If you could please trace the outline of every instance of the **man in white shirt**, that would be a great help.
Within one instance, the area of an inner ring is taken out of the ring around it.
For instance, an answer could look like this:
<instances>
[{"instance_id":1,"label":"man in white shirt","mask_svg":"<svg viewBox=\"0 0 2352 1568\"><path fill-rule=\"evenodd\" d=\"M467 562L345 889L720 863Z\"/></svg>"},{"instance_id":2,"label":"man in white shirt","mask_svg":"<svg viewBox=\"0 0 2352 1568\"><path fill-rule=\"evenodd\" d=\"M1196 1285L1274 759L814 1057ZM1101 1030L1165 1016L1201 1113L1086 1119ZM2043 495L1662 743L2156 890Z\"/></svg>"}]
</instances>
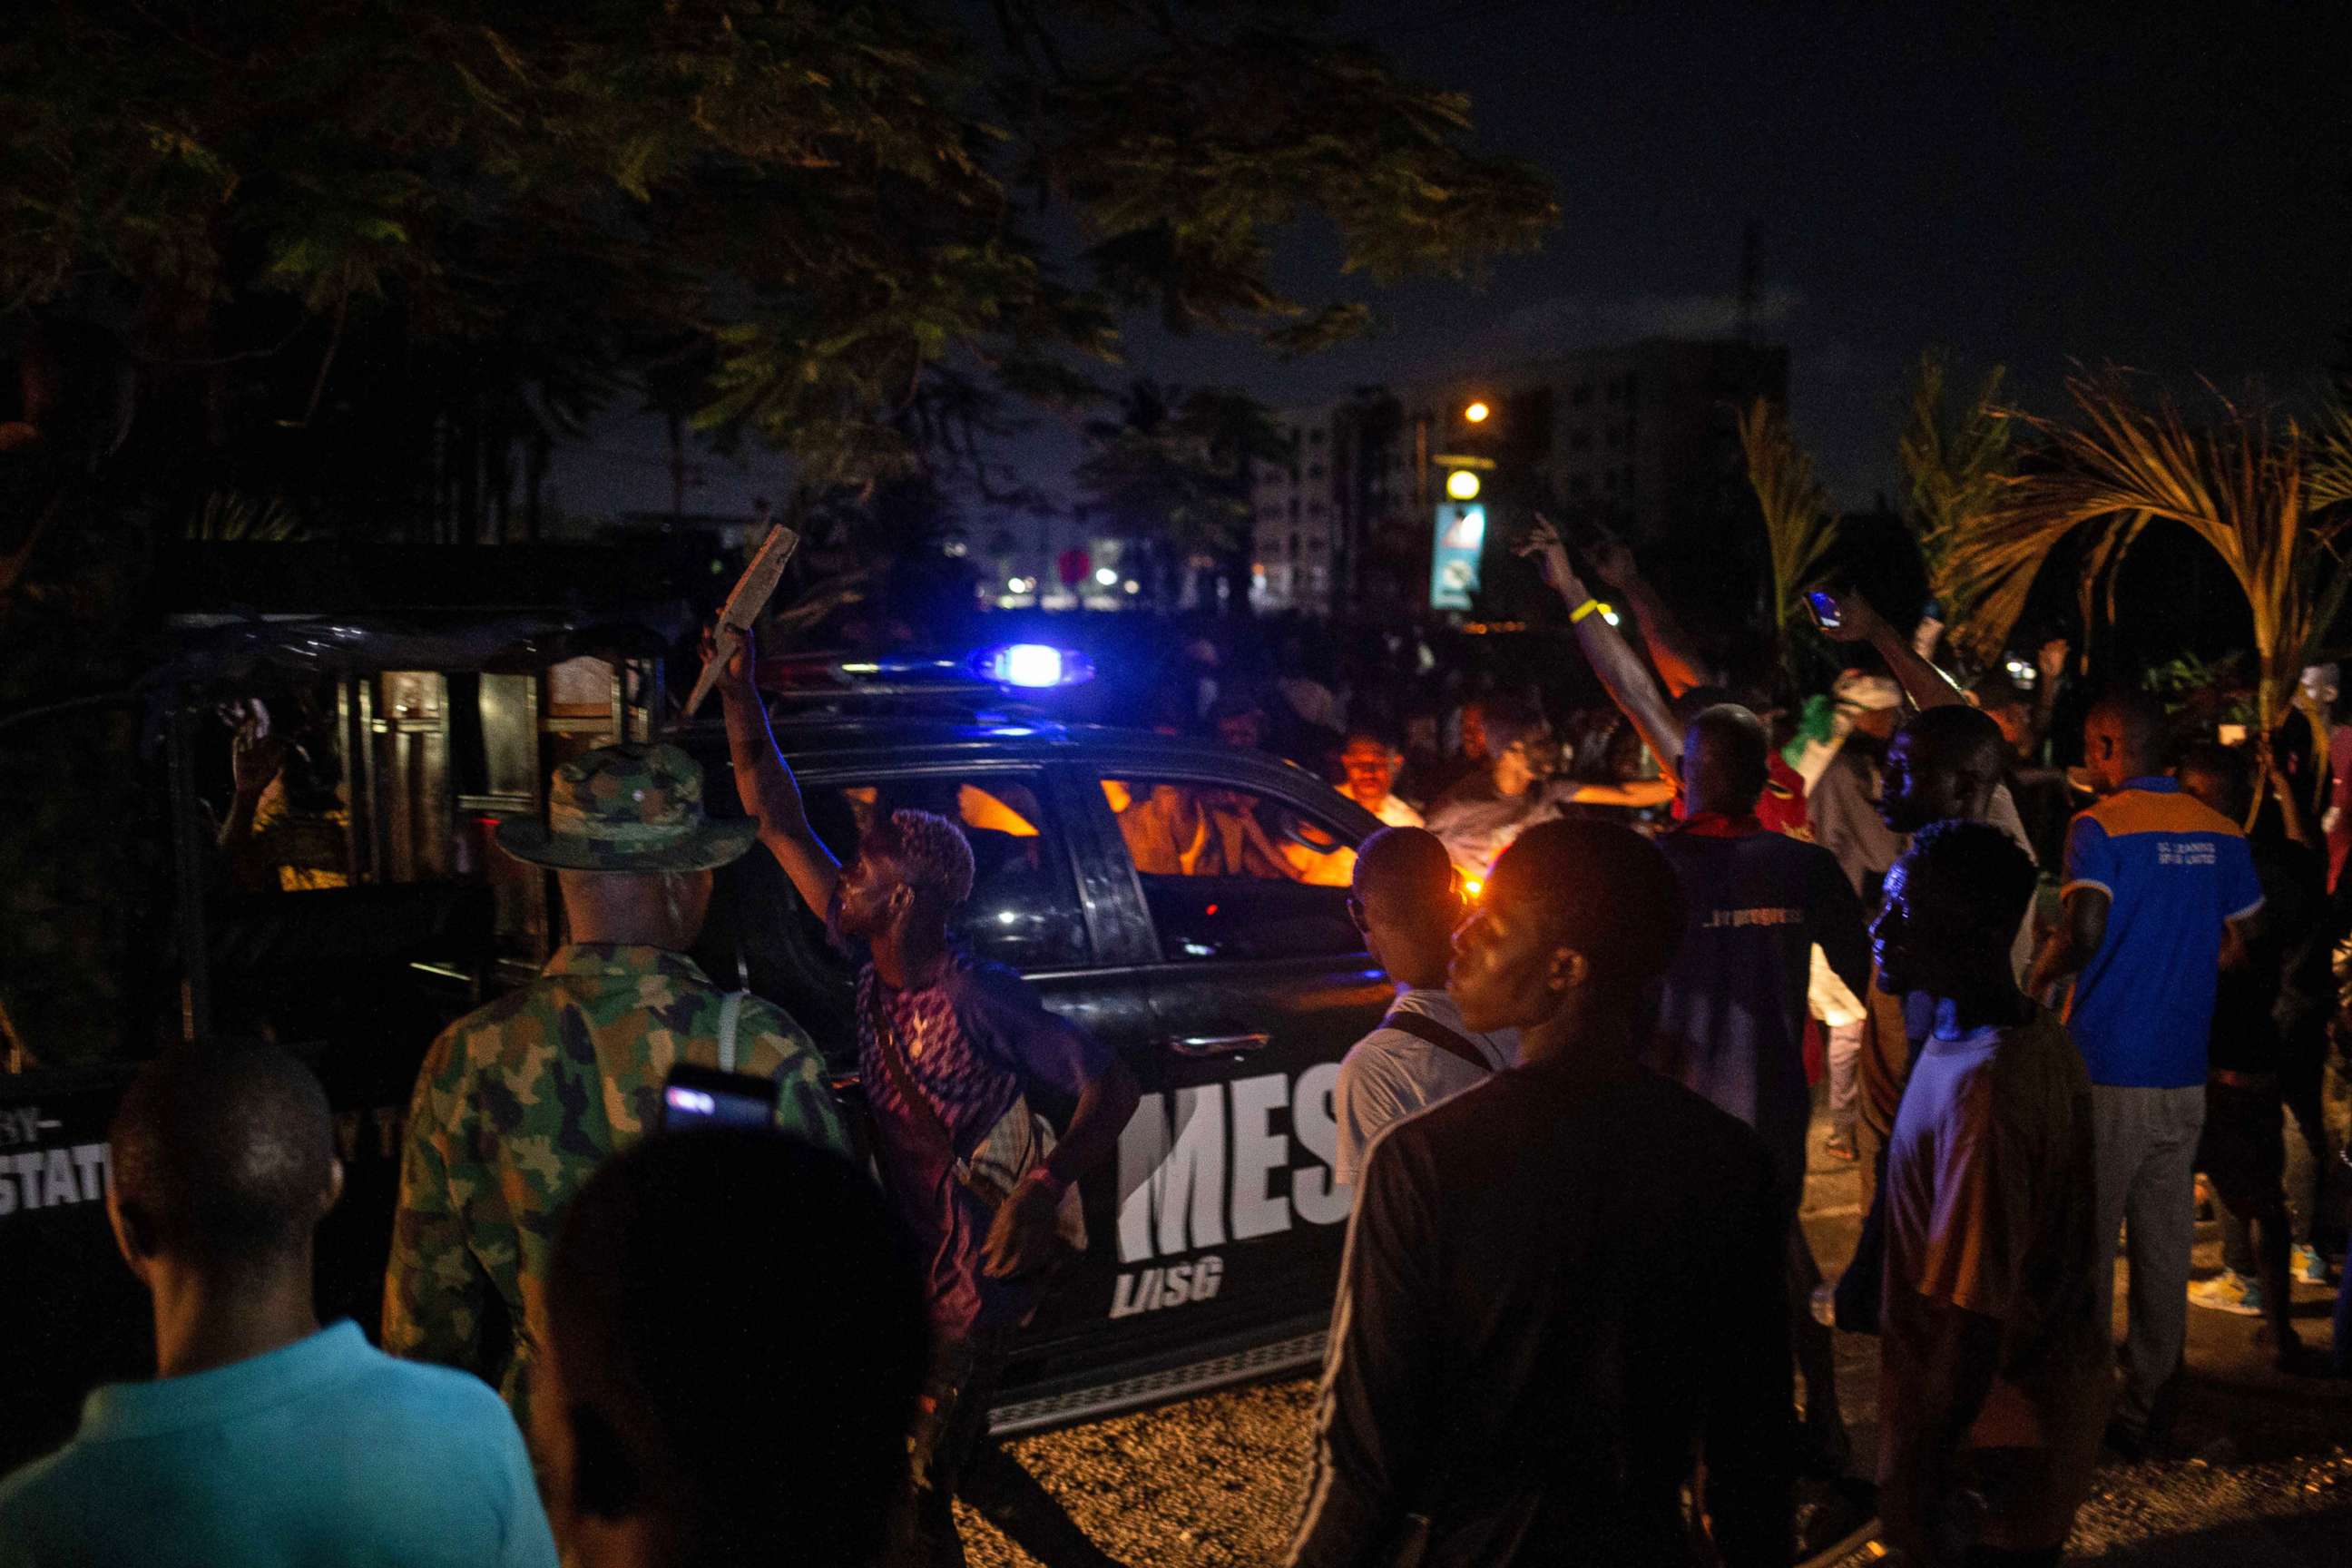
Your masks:
<instances>
[{"instance_id":1,"label":"man in white shirt","mask_svg":"<svg viewBox=\"0 0 2352 1568\"><path fill-rule=\"evenodd\" d=\"M1370 731L1360 729L1349 732L1339 758L1343 777L1342 791L1389 826L1422 826L1424 822L1420 813L1391 792L1402 758L1386 740Z\"/></svg>"},{"instance_id":2,"label":"man in white shirt","mask_svg":"<svg viewBox=\"0 0 2352 1568\"><path fill-rule=\"evenodd\" d=\"M1453 931L1464 912L1454 868L1443 842L1421 827L1396 827L1376 832L1360 847L1349 907L1374 958L1399 988L1398 999L1381 1024L1351 1047L1343 1059L1334 1095L1338 1130L1337 1180L1352 1184L1371 1142L1387 1126L1475 1085L1518 1060L1517 1032L1471 1033L1444 988Z\"/></svg>"}]
</instances>

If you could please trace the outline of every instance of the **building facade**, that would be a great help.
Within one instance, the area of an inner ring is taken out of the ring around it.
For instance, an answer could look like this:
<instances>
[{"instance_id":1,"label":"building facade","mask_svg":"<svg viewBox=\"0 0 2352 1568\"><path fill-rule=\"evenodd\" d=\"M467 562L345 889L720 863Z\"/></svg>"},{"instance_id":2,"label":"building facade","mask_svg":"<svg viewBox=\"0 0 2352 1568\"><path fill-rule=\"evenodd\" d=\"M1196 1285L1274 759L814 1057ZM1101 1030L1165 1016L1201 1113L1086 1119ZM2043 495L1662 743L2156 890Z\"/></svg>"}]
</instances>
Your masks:
<instances>
[{"instance_id":1,"label":"building facade","mask_svg":"<svg viewBox=\"0 0 2352 1568\"><path fill-rule=\"evenodd\" d=\"M1503 531L1516 528L1533 506L1606 526L1635 543L1674 542L1670 559L1716 573L1727 601L1738 587L1724 566L1752 554L1757 542L1736 430L1737 413L1757 397L1786 401L1789 359L1786 348L1738 342L1654 340L1365 391L1340 402L1284 411L1278 419L1294 449L1289 464L1260 464L1255 492L1252 601L1261 608L1327 615L1387 597L1413 574L1399 553L1419 550L1424 577L1435 512L1453 468L1473 468ZM1486 405L1481 420L1464 417L1474 403Z\"/></svg>"}]
</instances>

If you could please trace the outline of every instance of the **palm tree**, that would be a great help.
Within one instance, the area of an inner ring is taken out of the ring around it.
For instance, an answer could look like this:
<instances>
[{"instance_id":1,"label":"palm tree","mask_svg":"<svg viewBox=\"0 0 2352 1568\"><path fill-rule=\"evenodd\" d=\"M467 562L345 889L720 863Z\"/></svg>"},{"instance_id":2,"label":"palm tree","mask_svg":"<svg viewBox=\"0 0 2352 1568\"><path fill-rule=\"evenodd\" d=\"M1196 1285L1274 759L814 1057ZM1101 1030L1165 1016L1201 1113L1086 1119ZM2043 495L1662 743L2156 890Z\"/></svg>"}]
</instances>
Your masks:
<instances>
[{"instance_id":1,"label":"palm tree","mask_svg":"<svg viewBox=\"0 0 2352 1568\"><path fill-rule=\"evenodd\" d=\"M2080 528L2095 531L2081 588L2086 610L2103 583L2112 605L2116 568L2148 522L2165 519L2188 526L2214 549L2237 580L2252 613L2259 721L2267 734L2286 719L2301 669L2321 643L2352 579L2332 542L2352 492L2352 425L2338 415L2333 430L2315 439L2268 405L2242 407L2223 397L2215 421L2192 429L2168 398L2144 405L2121 372L2068 382L2082 421L2074 425L2015 415L2050 441L2051 463L2004 479L1999 500L1953 544L1951 568L1975 608L1972 628L1981 646L1998 647L2020 615L2042 562L2057 543Z\"/></svg>"},{"instance_id":2,"label":"palm tree","mask_svg":"<svg viewBox=\"0 0 2352 1568\"><path fill-rule=\"evenodd\" d=\"M1265 406L1244 394L1223 388L1169 389L1141 379L1125 395L1118 419L1092 421L1086 426L1090 450L1076 470L1081 492L1125 531L1162 547L1189 572L1208 568L1227 583L1226 603L1236 609L1246 603L1252 480L1256 462L1278 460L1289 451Z\"/></svg>"},{"instance_id":3,"label":"palm tree","mask_svg":"<svg viewBox=\"0 0 2352 1568\"><path fill-rule=\"evenodd\" d=\"M1760 397L1738 417L1738 428L1749 481L1759 501L1767 537L1769 579L1769 626L1791 683L1802 685L1792 654L1798 643L1787 634L1801 614L1801 595L1822 582L1824 564L1837 535L1836 520L1829 514L1825 493L1815 477L1812 459L1796 446L1784 407Z\"/></svg>"},{"instance_id":4,"label":"palm tree","mask_svg":"<svg viewBox=\"0 0 2352 1568\"><path fill-rule=\"evenodd\" d=\"M1924 352L1911 377L1908 415L1897 448L1907 492L1905 519L1913 534L1927 577L1930 596L1938 604L1956 646L1982 658L1999 654L1980 648L1970 624L1971 606L1952 565L1956 545L1999 499L2009 467L2010 424L1995 406L2005 367L1996 365L1987 374L1972 401L1951 417L1945 412L1948 364L1940 350Z\"/></svg>"}]
</instances>

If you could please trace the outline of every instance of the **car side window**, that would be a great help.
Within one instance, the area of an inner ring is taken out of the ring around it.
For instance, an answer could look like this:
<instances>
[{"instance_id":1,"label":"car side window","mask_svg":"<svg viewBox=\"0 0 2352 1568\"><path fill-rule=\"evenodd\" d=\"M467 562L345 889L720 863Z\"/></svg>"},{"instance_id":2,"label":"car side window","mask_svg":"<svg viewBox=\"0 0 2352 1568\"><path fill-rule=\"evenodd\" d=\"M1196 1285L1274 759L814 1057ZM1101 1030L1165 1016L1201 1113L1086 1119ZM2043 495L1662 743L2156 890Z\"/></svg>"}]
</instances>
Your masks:
<instances>
[{"instance_id":1,"label":"car side window","mask_svg":"<svg viewBox=\"0 0 2352 1568\"><path fill-rule=\"evenodd\" d=\"M1085 930L1059 835L1051 822L1032 773L976 772L967 774L929 774L863 783L813 784L805 791L811 825L845 865L868 830L894 811L909 808L929 811L960 824L973 851L975 872L972 894L955 918L954 932L974 956L1024 970L1084 963L1088 955Z\"/></svg>"},{"instance_id":2,"label":"car side window","mask_svg":"<svg viewBox=\"0 0 2352 1568\"><path fill-rule=\"evenodd\" d=\"M1105 776L1101 786L1136 869L1166 960L1332 956L1362 952L1362 940L1345 907L1356 854L1352 837L1281 798L1212 781Z\"/></svg>"},{"instance_id":3,"label":"car side window","mask_svg":"<svg viewBox=\"0 0 2352 1568\"><path fill-rule=\"evenodd\" d=\"M809 821L821 840L846 865L866 830L895 810L912 807L932 811L960 824L974 853L973 893L955 917L952 931L973 956L1027 971L1086 963L1092 957L1063 842L1032 772L974 772L803 784ZM820 911L809 910L767 854L757 851L727 868L697 956L721 984L736 984L738 957L751 989L783 1005L807 1029L837 1067L855 1061L851 960L828 938Z\"/></svg>"}]
</instances>

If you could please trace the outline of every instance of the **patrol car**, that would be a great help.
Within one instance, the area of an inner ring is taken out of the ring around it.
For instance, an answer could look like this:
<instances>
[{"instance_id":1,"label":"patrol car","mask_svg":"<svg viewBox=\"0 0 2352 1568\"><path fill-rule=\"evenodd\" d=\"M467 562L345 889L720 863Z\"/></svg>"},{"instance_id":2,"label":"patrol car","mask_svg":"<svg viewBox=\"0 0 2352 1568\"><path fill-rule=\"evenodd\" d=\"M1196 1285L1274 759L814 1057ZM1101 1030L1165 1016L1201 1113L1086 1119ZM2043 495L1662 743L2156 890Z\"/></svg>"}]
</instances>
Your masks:
<instances>
[{"instance_id":1,"label":"patrol car","mask_svg":"<svg viewBox=\"0 0 2352 1568\"><path fill-rule=\"evenodd\" d=\"M1338 1060L1390 998L1345 905L1354 846L1379 825L1355 804L1289 763L1173 737L1054 719L1049 696L1083 671L1076 653L1034 644L968 660L792 659L762 665L775 730L820 835L845 858L875 815L919 805L963 824L979 871L959 934L974 955L1013 966L1054 1010L1119 1048L1144 1090L1114 1159L1081 1183L1089 1246L1064 1268L1016 1353L994 1416L1000 1431L1033 1430L1314 1363L1319 1354L1351 1194L1334 1180ZM234 658L182 660L183 702L168 729L179 851L180 991L191 1033L267 1034L310 1050L335 1100L349 1178L346 1201L321 1237L321 1310L375 1321L408 1087L432 1034L487 994L530 978L559 936L551 880L488 847L499 818L539 810L549 769L587 746L658 733L698 758L715 814L739 811L716 706L697 724L664 726L659 650L682 630L522 623L375 626L348 618L239 628ZM104 1126L126 1068L0 1075L0 1326L19 1368L1 1468L63 1439L80 1393L98 1378L148 1372L144 1300L111 1258L103 1208ZM743 984L787 1007L822 1047L845 1094L856 1093L849 969L771 858L757 850L723 872L697 958L720 984ZM309 711L319 772L343 784L316 791L310 824L294 801L262 868L277 886L225 887L201 802L205 748L222 749L223 683L271 684L282 711Z\"/></svg>"}]
</instances>

